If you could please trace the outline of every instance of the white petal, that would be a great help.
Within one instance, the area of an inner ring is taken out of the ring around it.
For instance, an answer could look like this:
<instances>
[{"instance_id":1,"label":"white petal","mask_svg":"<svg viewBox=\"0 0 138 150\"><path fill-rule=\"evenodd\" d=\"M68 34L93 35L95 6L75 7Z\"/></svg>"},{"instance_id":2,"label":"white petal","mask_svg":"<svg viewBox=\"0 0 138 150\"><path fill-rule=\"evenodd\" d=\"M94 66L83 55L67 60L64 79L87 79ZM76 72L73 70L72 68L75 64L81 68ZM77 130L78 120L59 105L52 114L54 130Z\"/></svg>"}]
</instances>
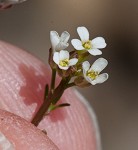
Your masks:
<instances>
[{"instance_id":1,"label":"white petal","mask_svg":"<svg viewBox=\"0 0 138 150\"><path fill-rule=\"evenodd\" d=\"M90 83L92 82L92 79L88 76L85 75L84 77L86 80L87 81Z\"/></svg>"},{"instance_id":2,"label":"white petal","mask_svg":"<svg viewBox=\"0 0 138 150\"><path fill-rule=\"evenodd\" d=\"M61 34L60 41L61 41L65 43L67 43L70 37L70 34L66 31L65 31Z\"/></svg>"},{"instance_id":3,"label":"white petal","mask_svg":"<svg viewBox=\"0 0 138 150\"><path fill-rule=\"evenodd\" d=\"M77 31L80 37L81 41L85 42L89 40L89 33L86 27L79 27L78 26Z\"/></svg>"},{"instance_id":4,"label":"white petal","mask_svg":"<svg viewBox=\"0 0 138 150\"><path fill-rule=\"evenodd\" d=\"M66 49L69 45L68 43L60 42L59 42L55 48L56 51L58 51Z\"/></svg>"},{"instance_id":5,"label":"white petal","mask_svg":"<svg viewBox=\"0 0 138 150\"><path fill-rule=\"evenodd\" d=\"M59 55L60 59L60 60L69 59L69 52L65 50L61 50Z\"/></svg>"},{"instance_id":6,"label":"white petal","mask_svg":"<svg viewBox=\"0 0 138 150\"><path fill-rule=\"evenodd\" d=\"M89 71L90 65L91 64L87 61L85 61L85 63L84 61L82 65L83 71L83 75L85 79L89 82L90 82L90 81L87 75L86 76L88 69Z\"/></svg>"},{"instance_id":7,"label":"white petal","mask_svg":"<svg viewBox=\"0 0 138 150\"><path fill-rule=\"evenodd\" d=\"M57 32L55 31L50 31L50 39L52 46L53 49L55 50L56 45L60 42L59 36Z\"/></svg>"},{"instance_id":8,"label":"white petal","mask_svg":"<svg viewBox=\"0 0 138 150\"><path fill-rule=\"evenodd\" d=\"M90 63L88 61L84 61L86 62L83 62L82 66L83 70L88 71L90 67Z\"/></svg>"},{"instance_id":9,"label":"white petal","mask_svg":"<svg viewBox=\"0 0 138 150\"><path fill-rule=\"evenodd\" d=\"M94 56L99 55L103 54L101 53L103 52L98 49L91 49L87 51L89 52L89 53Z\"/></svg>"},{"instance_id":10,"label":"white petal","mask_svg":"<svg viewBox=\"0 0 138 150\"><path fill-rule=\"evenodd\" d=\"M96 79L91 82L91 84L95 85L96 84L105 82L108 78L109 77L107 73L102 73L104 74L99 75Z\"/></svg>"},{"instance_id":11,"label":"white petal","mask_svg":"<svg viewBox=\"0 0 138 150\"><path fill-rule=\"evenodd\" d=\"M93 49L94 48L105 48L106 46L106 45L105 41L103 37L98 37L96 38L91 41Z\"/></svg>"},{"instance_id":12,"label":"white petal","mask_svg":"<svg viewBox=\"0 0 138 150\"><path fill-rule=\"evenodd\" d=\"M58 66L59 62L59 52L55 52L53 56L53 60Z\"/></svg>"},{"instance_id":13,"label":"white petal","mask_svg":"<svg viewBox=\"0 0 138 150\"><path fill-rule=\"evenodd\" d=\"M76 39L72 39L71 42L73 46L76 50L84 50L84 46L83 48L82 43L80 40Z\"/></svg>"},{"instance_id":14,"label":"white petal","mask_svg":"<svg viewBox=\"0 0 138 150\"><path fill-rule=\"evenodd\" d=\"M96 60L91 67L90 70L94 70L94 71L99 73L107 66L108 62L107 60L103 58L100 58Z\"/></svg>"},{"instance_id":15,"label":"white petal","mask_svg":"<svg viewBox=\"0 0 138 150\"><path fill-rule=\"evenodd\" d=\"M78 61L78 59L77 58L73 58L69 60L69 66L71 66L75 65Z\"/></svg>"},{"instance_id":16,"label":"white petal","mask_svg":"<svg viewBox=\"0 0 138 150\"><path fill-rule=\"evenodd\" d=\"M65 70L66 70L70 67L69 66L65 67L58 65L60 69Z\"/></svg>"}]
</instances>

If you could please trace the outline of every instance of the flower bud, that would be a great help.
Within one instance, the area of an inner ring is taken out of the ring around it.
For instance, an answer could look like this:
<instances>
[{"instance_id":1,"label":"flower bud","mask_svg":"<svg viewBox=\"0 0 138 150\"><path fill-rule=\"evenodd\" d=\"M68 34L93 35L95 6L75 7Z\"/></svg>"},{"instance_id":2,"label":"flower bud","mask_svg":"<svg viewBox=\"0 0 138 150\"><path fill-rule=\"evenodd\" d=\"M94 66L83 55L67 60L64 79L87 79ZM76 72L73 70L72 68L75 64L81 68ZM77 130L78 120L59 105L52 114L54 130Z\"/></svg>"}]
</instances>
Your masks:
<instances>
[{"instance_id":1,"label":"flower bud","mask_svg":"<svg viewBox=\"0 0 138 150\"><path fill-rule=\"evenodd\" d=\"M74 82L76 86L80 87L84 88L82 87L87 87L91 85L91 84L86 81L83 76L78 76L80 77L75 78Z\"/></svg>"}]
</instances>

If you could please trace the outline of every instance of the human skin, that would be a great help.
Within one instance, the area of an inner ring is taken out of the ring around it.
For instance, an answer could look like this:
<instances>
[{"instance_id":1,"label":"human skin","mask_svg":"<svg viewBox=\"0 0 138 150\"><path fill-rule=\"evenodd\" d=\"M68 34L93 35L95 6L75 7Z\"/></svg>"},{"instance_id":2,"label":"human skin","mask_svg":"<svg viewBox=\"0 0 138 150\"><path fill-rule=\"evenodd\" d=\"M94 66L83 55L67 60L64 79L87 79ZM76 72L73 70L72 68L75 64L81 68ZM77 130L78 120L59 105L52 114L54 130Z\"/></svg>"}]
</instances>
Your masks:
<instances>
[{"instance_id":1,"label":"human skin","mask_svg":"<svg viewBox=\"0 0 138 150\"><path fill-rule=\"evenodd\" d=\"M39 60L30 54L18 48L4 42L0 42L0 110L0 129L0 133L4 134L10 142L14 145L15 149L20 150L32 150L30 149L36 150L40 149L41 150L58 150L56 149L65 150L100 150L100 145L99 147L100 142L98 136L98 132L94 113L91 111L83 97L74 89L68 89L63 95L60 101L63 102L67 102L72 105L69 107L61 108L54 111L50 113L50 115L45 116L37 128L30 123L34 115L40 106L41 106L43 99L45 83L50 83L50 77L51 75L50 68L43 63ZM47 133L47 135L40 131L44 129ZM6 110L12 113L8 113L1 110Z\"/></svg>"}]
</instances>

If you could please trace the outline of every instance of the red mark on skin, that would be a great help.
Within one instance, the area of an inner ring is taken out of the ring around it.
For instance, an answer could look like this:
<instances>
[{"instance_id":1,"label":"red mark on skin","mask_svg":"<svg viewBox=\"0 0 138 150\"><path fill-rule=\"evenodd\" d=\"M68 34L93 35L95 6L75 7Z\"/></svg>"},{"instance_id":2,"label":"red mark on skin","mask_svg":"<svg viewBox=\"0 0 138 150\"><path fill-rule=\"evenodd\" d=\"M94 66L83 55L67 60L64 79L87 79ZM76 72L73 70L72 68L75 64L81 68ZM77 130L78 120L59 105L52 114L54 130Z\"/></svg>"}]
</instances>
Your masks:
<instances>
[{"instance_id":1,"label":"red mark on skin","mask_svg":"<svg viewBox=\"0 0 138 150\"><path fill-rule=\"evenodd\" d=\"M23 97L24 102L26 105L30 105L34 103L38 104L37 105L37 109L36 107L34 114L37 112L43 101L44 92L44 88L46 83L49 83L50 79L49 81L47 80L49 75L45 74L38 74L38 72L31 66L28 67L28 66L22 63L22 64L19 65L19 70L25 80L25 85L20 88L20 92L19 93L21 97ZM68 108L60 108L57 114L57 111L55 110L52 112L51 112L49 116L50 116L51 121L55 122L59 120L63 120L65 118L66 114L64 110ZM60 102L61 104L61 101Z\"/></svg>"}]
</instances>

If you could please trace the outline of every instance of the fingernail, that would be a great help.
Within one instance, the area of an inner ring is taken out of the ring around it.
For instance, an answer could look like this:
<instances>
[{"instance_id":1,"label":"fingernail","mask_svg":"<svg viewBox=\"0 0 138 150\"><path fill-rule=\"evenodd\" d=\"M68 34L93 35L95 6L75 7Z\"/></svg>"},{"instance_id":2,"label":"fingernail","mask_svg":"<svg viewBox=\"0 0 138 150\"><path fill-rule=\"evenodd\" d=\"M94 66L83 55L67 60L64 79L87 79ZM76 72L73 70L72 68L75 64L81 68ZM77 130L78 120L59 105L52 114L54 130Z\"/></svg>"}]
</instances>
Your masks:
<instances>
[{"instance_id":1,"label":"fingernail","mask_svg":"<svg viewBox=\"0 0 138 150\"><path fill-rule=\"evenodd\" d=\"M0 132L0 149L3 150L15 150L15 149L13 145L8 139L8 138L5 137L7 136L3 136L5 135Z\"/></svg>"}]
</instances>

